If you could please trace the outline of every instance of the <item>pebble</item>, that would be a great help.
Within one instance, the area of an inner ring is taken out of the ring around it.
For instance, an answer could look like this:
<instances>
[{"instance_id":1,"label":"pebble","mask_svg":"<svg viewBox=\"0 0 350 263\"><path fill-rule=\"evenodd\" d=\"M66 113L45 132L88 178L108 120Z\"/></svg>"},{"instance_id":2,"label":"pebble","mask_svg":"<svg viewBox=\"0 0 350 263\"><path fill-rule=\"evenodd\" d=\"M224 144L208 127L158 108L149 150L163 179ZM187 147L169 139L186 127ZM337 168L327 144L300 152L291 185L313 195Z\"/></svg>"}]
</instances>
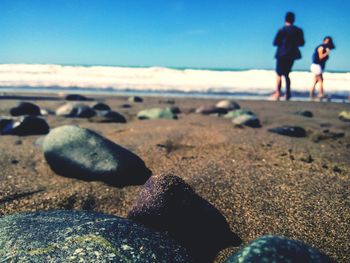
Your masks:
<instances>
[{"instance_id":1,"label":"pebble","mask_svg":"<svg viewBox=\"0 0 350 263\"><path fill-rule=\"evenodd\" d=\"M311 118L313 117L313 113L311 111L303 110L305 111L300 111L296 112L296 114L304 117Z\"/></svg>"},{"instance_id":2,"label":"pebble","mask_svg":"<svg viewBox=\"0 0 350 263\"><path fill-rule=\"evenodd\" d=\"M286 125L284 126L278 127L269 129L268 131L274 133L278 133L276 134L292 137L306 137L306 132L304 128L296 126L290 126Z\"/></svg>"},{"instance_id":3,"label":"pebble","mask_svg":"<svg viewBox=\"0 0 350 263\"><path fill-rule=\"evenodd\" d=\"M108 111L112 109L107 105L107 104L99 102L99 103L94 104L92 107L94 110L103 111Z\"/></svg>"},{"instance_id":4,"label":"pebble","mask_svg":"<svg viewBox=\"0 0 350 263\"><path fill-rule=\"evenodd\" d=\"M208 105L206 106L202 106L198 108L197 108L195 112L201 114L205 115L216 114L227 114L228 110L224 108L218 108L215 106Z\"/></svg>"},{"instance_id":5,"label":"pebble","mask_svg":"<svg viewBox=\"0 0 350 263\"><path fill-rule=\"evenodd\" d=\"M96 111L90 107L86 105L82 104L67 103L59 107L56 111L56 115L61 116L76 118L90 118L96 115Z\"/></svg>"},{"instance_id":6,"label":"pebble","mask_svg":"<svg viewBox=\"0 0 350 263\"><path fill-rule=\"evenodd\" d=\"M137 115L137 118L140 119L177 119L177 114L174 113L171 109L172 108L168 108L162 109L164 108L151 108L153 109L148 109L140 111Z\"/></svg>"},{"instance_id":7,"label":"pebble","mask_svg":"<svg viewBox=\"0 0 350 263\"><path fill-rule=\"evenodd\" d=\"M143 102L143 99L141 97L137 96L132 96L128 98L128 101L131 102L135 103L139 103Z\"/></svg>"},{"instance_id":8,"label":"pebble","mask_svg":"<svg viewBox=\"0 0 350 263\"><path fill-rule=\"evenodd\" d=\"M20 136L35 135L47 134L49 131L49 126L45 120L39 117L33 116L21 116L23 117L15 118L8 118L0 119L0 134L5 135L16 135Z\"/></svg>"},{"instance_id":9,"label":"pebble","mask_svg":"<svg viewBox=\"0 0 350 263\"><path fill-rule=\"evenodd\" d=\"M77 127L77 126L68 125L53 129L45 138L43 144L43 150L45 158L52 170L58 174L68 177L73 177L89 181L94 180L103 181L111 185L122 187L129 185L135 185L142 184L147 181L151 173L142 160L137 155L117 144L105 138L91 130Z\"/></svg>"},{"instance_id":10,"label":"pebble","mask_svg":"<svg viewBox=\"0 0 350 263\"><path fill-rule=\"evenodd\" d=\"M223 101L219 101L216 105L217 108L222 108L227 110L228 111L240 109L240 105L236 102L232 100L221 100Z\"/></svg>"},{"instance_id":11,"label":"pebble","mask_svg":"<svg viewBox=\"0 0 350 263\"><path fill-rule=\"evenodd\" d=\"M127 121L125 117L121 114L117 112L113 111L97 111L97 115L90 118L89 119L90 122L105 123L112 123L110 122L117 123L126 123Z\"/></svg>"},{"instance_id":12,"label":"pebble","mask_svg":"<svg viewBox=\"0 0 350 263\"><path fill-rule=\"evenodd\" d=\"M244 114L234 118L232 121L234 125L241 126L247 126L253 128L260 128L261 126L260 120L257 117L253 115L248 114Z\"/></svg>"},{"instance_id":13,"label":"pebble","mask_svg":"<svg viewBox=\"0 0 350 263\"><path fill-rule=\"evenodd\" d=\"M242 115L254 115L251 111L240 109L235 110L229 111L225 116L224 114L224 118L235 118Z\"/></svg>"},{"instance_id":14,"label":"pebble","mask_svg":"<svg viewBox=\"0 0 350 263\"><path fill-rule=\"evenodd\" d=\"M13 116L22 116L24 115L37 116L41 115L40 108L40 107L32 103L28 102L20 102L17 106L10 109L10 114Z\"/></svg>"},{"instance_id":15,"label":"pebble","mask_svg":"<svg viewBox=\"0 0 350 263\"><path fill-rule=\"evenodd\" d=\"M91 99L79 94L70 94L66 96L65 99L65 100L72 101L89 101L94 99Z\"/></svg>"},{"instance_id":16,"label":"pebble","mask_svg":"<svg viewBox=\"0 0 350 263\"><path fill-rule=\"evenodd\" d=\"M179 177L174 175L165 175L163 176L152 176L141 189L140 193L128 215L129 218L149 227L153 228L159 231L166 231L184 246L194 258L196 262L211 262L219 251L229 246L237 246L241 243L241 239L235 234L231 232L230 228L224 216L212 205L204 199L197 195L192 188Z\"/></svg>"}]
</instances>

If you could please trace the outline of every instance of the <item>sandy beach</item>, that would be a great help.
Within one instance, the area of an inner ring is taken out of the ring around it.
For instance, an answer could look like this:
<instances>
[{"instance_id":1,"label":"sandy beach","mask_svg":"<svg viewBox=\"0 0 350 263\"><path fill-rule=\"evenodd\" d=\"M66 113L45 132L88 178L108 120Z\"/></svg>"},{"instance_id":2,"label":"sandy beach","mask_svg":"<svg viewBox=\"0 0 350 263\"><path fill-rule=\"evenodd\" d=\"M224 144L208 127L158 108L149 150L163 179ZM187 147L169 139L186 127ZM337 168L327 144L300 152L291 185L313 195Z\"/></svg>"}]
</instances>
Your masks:
<instances>
[{"instance_id":1,"label":"sandy beach","mask_svg":"<svg viewBox=\"0 0 350 263\"><path fill-rule=\"evenodd\" d=\"M117 96L90 96L96 100L83 103L91 105L97 101L103 102L127 118L128 123L95 123L88 120L50 115L44 117L51 128L72 124L91 129L114 142L123 146L139 155L154 175L173 174L183 178L201 196L217 208L229 222L231 230L239 235L245 245L257 237L268 234L281 235L302 241L320 250L339 262L350 262L350 123L340 121L337 116L342 110L350 111L349 103L242 101L237 101L242 108L254 112L262 124L262 128L234 127L231 120L217 116L196 114L193 110L203 105L215 104L218 100L209 99L144 97L143 103L130 103L132 108L121 108L127 102L127 97ZM59 176L52 171L44 159L39 136L0 136L0 164L1 168L0 195L0 216L18 212L57 209L91 210L125 217L137 196L140 186L117 188L98 182L88 182ZM34 103L44 109L55 110L65 102L62 97L51 95L23 94L15 97L0 100L0 116L7 116L11 107L15 106L21 98ZM177 120L138 120L135 115L144 108L178 106L182 112ZM307 138L294 138L271 133L268 129L283 125L302 126L307 132ZM220 253L214 262L223 262L228 254L240 248L228 248ZM303 110L310 110L315 117L309 119L294 113ZM345 134L339 138L329 138L321 135L330 132Z\"/></svg>"}]
</instances>

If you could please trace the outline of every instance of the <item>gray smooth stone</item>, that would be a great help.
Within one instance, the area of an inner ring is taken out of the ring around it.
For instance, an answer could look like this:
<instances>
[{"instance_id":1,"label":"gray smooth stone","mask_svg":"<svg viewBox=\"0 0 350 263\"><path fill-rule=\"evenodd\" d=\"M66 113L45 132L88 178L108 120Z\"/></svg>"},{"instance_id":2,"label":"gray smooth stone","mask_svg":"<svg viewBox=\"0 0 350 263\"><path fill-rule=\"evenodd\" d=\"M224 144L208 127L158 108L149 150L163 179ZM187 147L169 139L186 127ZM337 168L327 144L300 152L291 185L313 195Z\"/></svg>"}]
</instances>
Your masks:
<instances>
[{"instance_id":1,"label":"gray smooth stone","mask_svg":"<svg viewBox=\"0 0 350 263\"><path fill-rule=\"evenodd\" d=\"M76 126L72 126L66 125L54 129L44 138L43 149L45 158L52 170L61 175L68 177L73 177L89 181L94 180L102 181L115 186L137 185L145 183L151 174L150 170L146 167L144 163L137 155L117 144L88 129L80 128Z\"/></svg>"}]
</instances>

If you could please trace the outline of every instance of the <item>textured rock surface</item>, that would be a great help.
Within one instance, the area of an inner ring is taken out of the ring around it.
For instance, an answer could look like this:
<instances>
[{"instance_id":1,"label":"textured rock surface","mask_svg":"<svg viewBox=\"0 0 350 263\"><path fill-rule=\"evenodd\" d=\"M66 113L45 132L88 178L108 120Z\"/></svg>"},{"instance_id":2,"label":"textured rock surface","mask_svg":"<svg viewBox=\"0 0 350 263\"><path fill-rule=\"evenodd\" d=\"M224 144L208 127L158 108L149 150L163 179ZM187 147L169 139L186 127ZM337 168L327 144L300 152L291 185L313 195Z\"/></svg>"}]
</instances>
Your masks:
<instances>
[{"instance_id":1,"label":"textured rock surface","mask_svg":"<svg viewBox=\"0 0 350 263\"><path fill-rule=\"evenodd\" d=\"M37 116L41 115L40 108L40 107L32 103L26 102L20 102L17 106L10 109L10 114L13 116L20 116L24 115Z\"/></svg>"},{"instance_id":2,"label":"textured rock surface","mask_svg":"<svg viewBox=\"0 0 350 263\"><path fill-rule=\"evenodd\" d=\"M54 129L45 137L43 145L44 155L52 170L61 175L68 177L74 177L86 180L99 180L115 186L121 186L142 184L150 177L150 172L147 168L144 163L137 155L90 130L77 127L78 126L63 126Z\"/></svg>"},{"instance_id":3,"label":"textured rock surface","mask_svg":"<svg viewBox=\"0 0 350 263\"><path fill-rule=\"evenodd\" d=\"M287 238L275 236L264 236L255 240L236 254L232 255L225 263L254 263L277 262L281 262L298 263L302 262L309 263L329 263L334 262L327 256L323 254L317 250L299 241L287 239Z\"/></svg>"},{"instance_id":4,"label":"textured rock surface","mask_svg":"<svg viewBox=\"0 0 350 263\"><path fill-rule=\"evenodd\" d=\"M108 215L91 212L63 211L52 211L17 214L0 218L0 257L3 262L118 262L165 262L191 262L184 248L165 234L159 233L136 224L130 220Z\"/></svg>"},{"instance_id":5,"label":"textured rock surface","mask_svg":"<svg viewBox=\"0 0 350 263\"><path fill-rule=\"evenodd\" d=\"M211 204L196 194L193 189L180 178L173 175L166 175L164 176L154 176L150 178L142 188L134 206L128 214L129 218L160 231L166 231L184 246L185 246L196 262L211 262L215 256L220 250L229 246L238 246L241 242L240 238L231 231L227 222L223 215Z\"/></svg>"},{"instance_id":6,"label":"textured rock surface","mask_svg":"<svg viewBox=\"0 0 350 263\"><path fill-rule=\"evenodd\" d=\"M151 109L148 109L140 111L137 115L138 119L177 119L177 115L169 108L161 109L163 108L155 108Z\"/></svg>"}]
</instances>

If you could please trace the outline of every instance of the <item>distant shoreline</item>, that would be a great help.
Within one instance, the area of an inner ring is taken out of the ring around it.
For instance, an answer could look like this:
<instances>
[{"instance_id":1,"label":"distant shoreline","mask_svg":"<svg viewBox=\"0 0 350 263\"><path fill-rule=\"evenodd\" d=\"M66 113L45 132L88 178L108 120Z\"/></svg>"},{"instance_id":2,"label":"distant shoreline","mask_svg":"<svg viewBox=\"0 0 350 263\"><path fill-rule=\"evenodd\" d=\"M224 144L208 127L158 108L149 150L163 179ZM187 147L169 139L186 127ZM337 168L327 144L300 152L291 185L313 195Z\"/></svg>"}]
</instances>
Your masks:
<instances>
[{"instance_id":1,"label":"distant shoreline","mask_svg":"<svg viewBox=\"0 0 350 263\"><path fill-rule=\"evenodd\" d=\"M275 70L262 70L258 69L242 70L232 70L178 69L159 67L139 67L85 66L72 66L36 64L0 64L0 92L15 92L66 93L121 94L131 95L135 94L159 96L214 98L224 98L229 97L241 99L258 99L267 100L275 88ZM335 73L325 72L325 91L332 99L340 102L347 99L350 93L350 73ZM295 71L291 73L293 95L295 100L308 100L308 95L313 79L313 74L306 71Z\"/></svg>"},{"instance_id":2,"label":"distant shoreline","mask_svg":"<svg viewBox=\"0 0 350 263\"><path fill-rule=\"evenodd\" d=\"M271 93L266 93L262 94L243 92L232 93L214 92L210 93L196 92L169 91L127 90L99 89L83 88L70 88L54 87L50 88L44 87L0 87L0 99L19 99L16 94L38 94L39 97L45 94L51 95L52 94L75 94L96 95L107 96L105 95L120 96L129 96L138 95L148 97L163 97L205 99L231 99L264 101L269 100ZM309 93L307 92L302 93L294 91L292 99L294 101L309 101ZM330 98L329 102L342 103L347 102L348 98L346 95L333 94L328 97Z\"/></svg>"},{"instance_id":3,"label":"distant shoreline","mask_svg":"<svg viewBox=\"0 0 350 263\"><path fill-rule=\"evenodd\" d=\"M62 63L64 64L58 63L17 63L0 63L0 67L2 65L58 65L62 66L81 67L107 67L130 68L136 68L134 69L143 68L165 68L179 70L197 70L220 71L231 71L238 72L242 71L259 70L273 71L276 70L272 67L266 68L233 68L227 67L229 68L221 67L199 67L179 66L175 66L153 65L129 65L107 64L72 64L68 63L68 64ZM350 69L338 70L327 69L326 72L333 73L350 73ZM293 72L310 72L309 68L299 68L297 69L293 69Z\"/></svg>"}]
</instances>

